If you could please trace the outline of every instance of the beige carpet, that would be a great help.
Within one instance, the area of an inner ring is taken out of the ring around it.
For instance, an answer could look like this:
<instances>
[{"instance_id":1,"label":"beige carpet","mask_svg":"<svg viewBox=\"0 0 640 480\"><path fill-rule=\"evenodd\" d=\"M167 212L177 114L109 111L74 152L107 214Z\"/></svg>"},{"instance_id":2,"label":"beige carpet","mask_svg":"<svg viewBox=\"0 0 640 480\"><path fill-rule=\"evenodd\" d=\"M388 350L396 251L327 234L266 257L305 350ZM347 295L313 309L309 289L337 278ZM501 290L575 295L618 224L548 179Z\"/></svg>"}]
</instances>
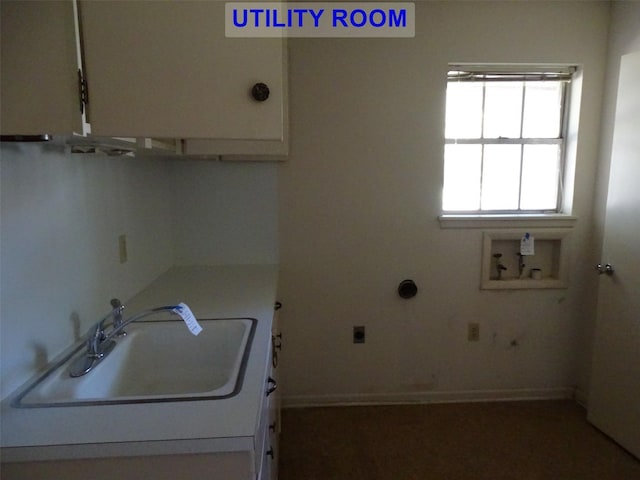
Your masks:
<instances>
[{"instance_id":1,"label":"beige carpet","mask_svg":"<svg viewBox=\"0 0 640 480\"><path fill-rule=\"evenodd\" d=\"M280 440L279 480L421 480L432 479L455 480L459 479L490 480L510 479L545 480L565 479L578 480L640 480L640 462L588 423L584 409L570 401L538 401L534 402L515 402L394 406L285 409L282 414L282 434Z\"/></svg>"}]
</instances>

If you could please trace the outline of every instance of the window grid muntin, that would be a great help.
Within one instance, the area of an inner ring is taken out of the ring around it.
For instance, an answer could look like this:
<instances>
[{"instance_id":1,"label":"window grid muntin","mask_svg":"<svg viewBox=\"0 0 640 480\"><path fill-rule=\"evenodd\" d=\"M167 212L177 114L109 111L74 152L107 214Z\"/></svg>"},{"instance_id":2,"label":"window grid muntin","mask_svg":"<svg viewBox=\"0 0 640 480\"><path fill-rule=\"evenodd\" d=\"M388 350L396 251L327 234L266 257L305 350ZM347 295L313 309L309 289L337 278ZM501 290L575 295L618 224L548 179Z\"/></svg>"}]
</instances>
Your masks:
<instances>
[{"instance_id":1,"label":"window grid muntin","mask_svg":"<svg viewBox=\"0 0 640 480\"><path fill-rule=\"evenodd\" d=\"M479 78L475 73L475 78L463 79L459 78L455 79L449 77L448 84L460 82L482 82L482 105L481 136L477 138L445 138L445 144L472 144L481 146L480 173L480 197L478 202L479 210L442 210L446 213L465 214L526 214L557 213L561 210L564 181L564 154L565 146L564 141L568 123L566 112L568 99L568 87L571 79L565 73L556 78L551 78L546 73L536 77L536 74L509 78L503 78L496 72L497 77L487 78ZM488 144L520 144L520 177L518 187L518 210L513 210L482 210L482 192L484 165L484 146ZM527 210L521 209L522 179L524 148L528 144L558 144L558 168L556 209L543 209ZM484 138L484 124L486 89L486 84L493 81L514 82L522 82L520 130L520 138ZM551 81L560 83L560 91L559 128L558 137L522 138L523 133L527 82Z\"/></svg>"},{"instance_id":2,"label":"window grid muntin","mask_svg":"<svg viewBox=\"0 0 640 480\"><path fill-rule=\"evenodd\" d=\"M520 171L518 187L518 204L517 208L518 212L521 208L522 194L522 181L524 162L524 148L522 142L520 145ZM520 127L519 138L523 138L524 123L525 107L525 99L527 92L527 83L523 81L521 96L521 108Z\"/></svg>"}]
</instances>

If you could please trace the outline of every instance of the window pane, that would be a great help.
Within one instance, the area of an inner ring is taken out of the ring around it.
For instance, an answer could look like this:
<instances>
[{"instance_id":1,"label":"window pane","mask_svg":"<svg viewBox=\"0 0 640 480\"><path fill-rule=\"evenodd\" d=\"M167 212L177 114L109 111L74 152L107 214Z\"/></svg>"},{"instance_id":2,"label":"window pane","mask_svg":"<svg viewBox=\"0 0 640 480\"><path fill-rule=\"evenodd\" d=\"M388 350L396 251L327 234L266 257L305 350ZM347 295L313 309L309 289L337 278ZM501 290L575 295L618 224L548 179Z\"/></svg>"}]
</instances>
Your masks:
<instances>
[{"instance_id":1,"label":"window pane","mask_svg":"<svg viewBox=\"0 0 640 480\"><path fill-rule=\"evenodd\" d=\"M523 137L528 138L558 138L561 122L562 82L556 82L548 81L546 82L527 82L525 89L525 107L523 123Z\"/></svg>"},{"instance_id":2,"label":"window pane","mask_svg":"<svg viewBox=\"0 0 640 480\"><path fill-rule=\"evenodd\" d=\"M523 82L494 82L486 84L485 97L484 127L483 136L486 138L497 138L501 137L512 138L520 138L520 133L522 102L522 96Z\"/></svg>"},{"instance_id":3,"label":"window pane","mask_svg":"<svg viewBox=\"0 0 640 480\"><path fill-rule=\"evenodd\" d=\"M483 162L481 208L483 210L514 210L518 209L521 145L485 145Z\"/></svg>"},{"instance_id":4,"label":"window pane","mask_svg":"<svg viewBox=\"0 0 640 480\"><path fill-rule=\"evenodd\" d=\"M443 211L466 211L479 209L480 183L481 145L452 145L445 145L444 179L443 198Z\"/></svg>"},{"instance_id":5,"label":"window pane","mask_svg":"<svg viewBox=\"0 0 640 480\"><path fill-rule=\"evenodd\" d=\"M446 138L479 138L481 134L482 110L482 86L480 83L464 82L449 82L447 86L446 105L446 113L445 134Z\"/></svg>"},{"instance_id":6,"label":"window pane","mask_svg":"<svg viewBox=\"0 0 640 480\"><path fill-rule=\"evenodd\" d=\"M524 145L523 167L521 194L521 208L527 210L555 210L557 206L557 201L559 177L559 147L555 145Z\"/></svg>"}]
</instances>

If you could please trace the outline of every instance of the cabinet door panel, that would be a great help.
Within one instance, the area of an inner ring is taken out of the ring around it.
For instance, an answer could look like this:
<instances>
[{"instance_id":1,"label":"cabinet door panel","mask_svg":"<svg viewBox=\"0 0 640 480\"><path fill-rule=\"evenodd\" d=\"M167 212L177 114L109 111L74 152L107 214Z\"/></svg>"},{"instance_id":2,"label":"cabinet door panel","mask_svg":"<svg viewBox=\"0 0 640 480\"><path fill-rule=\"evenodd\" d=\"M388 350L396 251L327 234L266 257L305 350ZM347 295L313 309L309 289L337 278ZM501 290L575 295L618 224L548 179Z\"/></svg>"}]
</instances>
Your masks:
<instances>
[{"instance_id":1,"label":"cabinet door panel","mask_svg":"<svg viewBox=\"0 0 640 480\"><path fill-rule=\"evenodd\" d=\"M6 1L0 1L2 74L0 78L2 135L68 134L82 132L82 122L78 89L78 70L73 1Z\"/></svg>"},{"instance_id":2,"label":"cabinet door panel","mask_svg":"<svg viewBox=\"0 0 640 480\"><path fill-rule=\"evenodd\" d=\"M80 3L83 34L85 61L89 86L89 108L93 134L107 136L251 139L281 139L283 134L283 49L281 39L225 38L224 25L224 2L200 1L167 1L103 2L88 1ZM250 95L252 86L260 81L270 87L270 99L258 103Z\"/></svg>"}]
</instances>

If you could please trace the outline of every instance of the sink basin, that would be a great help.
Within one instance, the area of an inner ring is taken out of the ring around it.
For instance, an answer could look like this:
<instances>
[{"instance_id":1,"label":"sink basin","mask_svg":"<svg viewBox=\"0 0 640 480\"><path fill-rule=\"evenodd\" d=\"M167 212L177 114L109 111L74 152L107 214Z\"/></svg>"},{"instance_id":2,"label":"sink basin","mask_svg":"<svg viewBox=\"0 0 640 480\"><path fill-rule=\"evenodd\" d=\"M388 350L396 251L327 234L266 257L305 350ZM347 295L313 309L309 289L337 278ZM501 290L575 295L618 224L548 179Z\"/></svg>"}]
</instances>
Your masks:
<instances>
[{"instance_id":1,"label":"sink basin","mask_svg":"<svg viewBox=\"0 0 640 480\"><path fill-rule=\"evenodd\" d=\"M20 394L12 404L17 407L43 407L88 405L218 399L231 397L240 391L256 323L255 319L238 318L234 319L198 319L204 330L197 336L191 335L183 321L142 321L133 323L126 328L127 336L117 338L117 345L111 353L87 374L76 378L69 377L69 366L77 356L85 354L85 344L81 345L39 377Z\"/></svg>"}]
</instances>

